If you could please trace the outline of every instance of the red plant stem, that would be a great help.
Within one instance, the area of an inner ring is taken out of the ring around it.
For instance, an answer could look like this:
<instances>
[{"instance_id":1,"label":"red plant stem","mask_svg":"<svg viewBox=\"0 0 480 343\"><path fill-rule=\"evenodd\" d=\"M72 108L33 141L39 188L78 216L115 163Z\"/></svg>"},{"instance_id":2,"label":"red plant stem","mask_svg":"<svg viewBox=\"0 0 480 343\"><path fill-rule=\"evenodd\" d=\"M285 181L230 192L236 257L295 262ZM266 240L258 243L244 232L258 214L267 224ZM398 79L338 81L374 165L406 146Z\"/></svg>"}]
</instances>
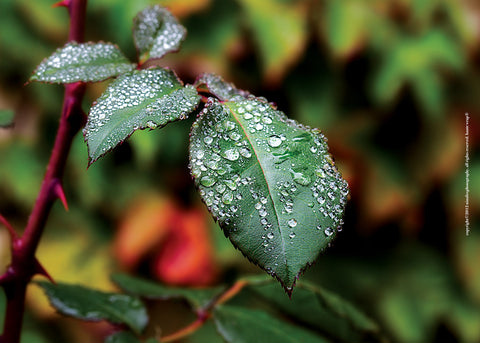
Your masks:
<instances>
[{"instance_id":1,"label":"red plant stem","mask_svg":"<svg viewBox=\"0 0 480 343\"><path fill-rule=\"evenodd\" d=\"M73 139L78 132L84 125L86 118L81 106L86 84L80 83L73 83L65 86L64 101L59 126L45 176L37 199L23 234L20 238L12 237L12 252L11 263L5 274L0 277L0 284L4 289L7 299L7 305L3 333L0 337L0 343L16 343L20 341L20 336L24 311L26 288L32 277L36 274L47 274L35 258L35 253L44 230L49 214L54 202L58 197L58 188L61 184L67 159ZM83 41L87 0L66 0L65 4L68 9L70 17L69 41Z\"/></svg>"},{"instance_id":2,"label":"red plant stem","mask_svg":"<svg viewBox=\"0 0 480 343\"><path fill-rule=\"evenodd\" d=\"M168 342L173 342L188 336L192 334L204 325L206 321L212 317L211 311L217 306L222 304L226 302L238 294L243 288L250 283L246 280L237 280L231 287L227 289L216 298L212 301L204 308L198 311L196 320L188 325L169 335L161 338L161 342L167 343Z\"/></svg>"}]
</instances>

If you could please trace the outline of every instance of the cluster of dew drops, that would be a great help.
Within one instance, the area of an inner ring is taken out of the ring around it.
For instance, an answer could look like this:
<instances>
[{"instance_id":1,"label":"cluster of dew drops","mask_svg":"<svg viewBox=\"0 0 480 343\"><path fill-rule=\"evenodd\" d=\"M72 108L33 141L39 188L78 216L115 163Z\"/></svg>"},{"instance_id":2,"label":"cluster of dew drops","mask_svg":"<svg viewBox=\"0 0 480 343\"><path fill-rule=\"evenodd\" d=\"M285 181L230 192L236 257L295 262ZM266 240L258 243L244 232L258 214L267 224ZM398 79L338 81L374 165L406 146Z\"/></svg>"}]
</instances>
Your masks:
<instances>
[{"instance_id":1,"label":"cluster of dew drops","mask_svg":"<svg viewBox=\"0 0 480 343\"><path fill-rule=\"evenodd\" d=\"M80 44L72 42L61 48L55 53L39 65L35 73L42 81L49 82L56 82L60 80L64 83L74 82L80 79L85 80L95 80L100 79L106 75L107 77L112 75L130 71L132 68L130 63L118 63L104 64L87 70L86 66L98 60L102 59L126 61L124 57L115 45L108 43L86 43Z\"/></svg>"},{"instance_id":2,"label":"cluster of dew drops","mask_svg":"<svg viewBox=\"0 0 480 343\"><path fill-rule=\"evenodd\" d=\"M180 25L175 17L167 10L158 5L156 5L151 8L146 9L140 13L135 32L135 40L138 46L144 49L148 49L151 56L155 56L158 57L163 55L167 52L178 47L180 43L183 39L186 33L185 29ZM161 32L157 32L160 28Z\"/></svg>"},{"instance_id":3,"label":"cluster of dew drops","mask_svg":"<svg viewBox=\"0 0 480 343\"><path fill-rule=\"evenodd\" d=\"M96 102L90 111L88 121L84 130L86 141L93 135L102 133L102 128L107 122L115 120L115 116L119 111L129 108L136 108L135 111L144 111L141 115L131 116L128 123L124 123L125 129L120 138L113 135L107 136L107 141L103 144L102 153L107 151L127 134L139 129L148 128L153 129L170 121L178 119L184 119L187 113L191 112L196 106L198 102L198 97L192 86L182 87L172 72L164 69L148 69L133 72L119 77Z\"/></svg>"},{"instance_id":4,"label":"cluster of dew drops","mask_svg":"<svg viewBox=\"0 0 480 343\"><path fill-rule=\"evenodd\" d=\"M240 133L238 125L228 119L228 113L222 105L209 102L201 116L207 116L208 111L211 111L204 125L194 124L194 130L201 131L198 135L203 141L197 140L191 148L190 170L201 186L200 193L207 206L217 220L232 225L235 232L235 222L230 219L242 215L241 208L238 204L244 194L250 194L261 225L265 231L262 244L266 251L272 251L275 247L270 243L275 236L268 218L269 199L255 187L255 178L250 176L240 176L241 172L228 173L232 170L238 171L230 162L241 163L249 160L253 156L248 143ZM320 131L309 128L287 118L283 113L271 109L270 105L260 99L252 100L235 101L235 111L244 118L244 129L256 136L265 138L256 138L257 145L264 147L267 152L282 151L282 147L289 144L284 134L276 134L271 126L273 116L289 125L307 132L298 136L298 140L312 142L309 150L311 154L321 157L324 163L314 169L315 177L299 171L291 170L292 181L280 181L276 183L277 195L283 205L282 214L291 214L295 206L293 199L298 186L309 187L313 199L307 205L324 217L324 222L332 223L323 227L319 225L316 229L322 230L326 237L332 236L336 230L341 230L342 216L349 187L336 168L327 150L326 139ZM292 215L285 223L291 230L288 237L292 239L296 237L295 229L299 222ZM223 150L219 146L220 141L229 142ZM246 187L250 192L239 191L240 187ZM278 153L280 163L284 162L282 154Z\"/></svg>"}]
</instances>

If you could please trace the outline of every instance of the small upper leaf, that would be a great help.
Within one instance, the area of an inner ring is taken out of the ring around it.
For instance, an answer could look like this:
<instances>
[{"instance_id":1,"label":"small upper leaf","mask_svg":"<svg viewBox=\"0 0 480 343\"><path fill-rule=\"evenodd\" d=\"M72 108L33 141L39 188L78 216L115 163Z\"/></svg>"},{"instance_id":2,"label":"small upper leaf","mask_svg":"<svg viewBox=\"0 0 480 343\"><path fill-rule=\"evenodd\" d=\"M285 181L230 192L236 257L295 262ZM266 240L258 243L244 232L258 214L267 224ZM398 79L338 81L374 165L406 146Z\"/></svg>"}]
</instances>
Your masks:
<instances>
[{"instance_id":1,"label":"small upper leaf","mask_svg":"<svg viewBox=\"0 0 480 343\"><path fill-rule=\"evenodd\" d=\"M158 5L147 8L140 12L136 17L134 21L133 33L135 44L139 54L140 61L145 61L151 58L154 59L163 57L166 53L178 51L181 43L185 38L186 34L186 30L168 10Z\"/></svg>"},{"instance_id":2,"label":"small upper leaf","mask_svg":"<svg viewBox=\"0 0 480 343\"><path fill-rule=\"evenodd\" d=\"M138 70L122 75L114 81L94 104L90 111L84 134L88 147L90 164L130 136L135 130L140 129L162 127L172 121L183 119L196 108L200 99L195 89L191 86L184 87L174 73L169 70L159 68L155 69Z\"/></svg>"},{"instance_id":3,"label":"small upper leaf","mask_svg":"<svg viewBox=\"0 0 480 343\"><path fill-rule=\"evenodd\" d=\"M230 305L223 305L215 308L213 319L220 335L224 338L226 342L232 342L236 343L243 342L247 343L252 342L267 342L290 343L302 342L309 343L326 343L330 341L319 336L308 330L301 328L280 320L263 311Z\"/></svg>"},{"instance_id":4,"label":"small upper leaf","mask_svg":"<svg viewBox=\"0 0 480 343\"><path fill-rule=\"evenodd\" d=\"M117 46L110 43L83 43L69 42L63 47L58 49L51 56L47 58L39 65L30 79L30 81L40 81L52 83L71 83L80 81L89 82L101 81L130 71L134 69L135 65L129 62Z\"/></svg>"},{"instance_id":5,"label":"small upper leaf","mask_svg":"<svg viewBox=\"0 0 480 343\"><path fill-rule=\"evenodd\" d=\"M207 306L213 298L219 295L222 291L224 287L220 287L205 289L195 289L172 287L165 286L151 281L137 278L123 274L113 274L112 279L119 287L125 291L138 296L153 299L165 299L180 298L184 299L195 309L201 309Z\"/></svg>"},{"instance_id":6,"label":"small upper leaf","mask_svg":"<svg viewBox=\"0 0 480 343\"><path fill-rule=\"evenodd\" d=\"M193 126L191 134L190 155L190 168L203 200L228 237L238 249L252 261L280 280L286 290L290 293L298 276L335 237L336 229L343 224L342 218L349 186L339 173L328 151L326 139L320 131L303 126L292 120L287 119L285 115L261 99L249 98L236 98L232 101L221 102L211 99Z\"/></svg>"},{"instance_id":7,"label":"small upper leaf","mask_svg":"<svg viewBox=\"0 0 480 343\"><path fill-rule=\"evenodd\" d=\"M1 109L3 110L0 110L0 128L7 128L13 126L15 114L14 111L5 109Z\"/></svg>"},{"instance_id":8,"label":"small upper leaf","mask_svg":"<svg viewBox=\"0 0 480 343\"><path fill-rule=\"evenodd\" d=\"M233 99L237 97L243 98L247 98L250 94L245 91L237 89L233 84L225 81L219 76L215 74L211 73L206 73L199 76L196 81L195 85L198 91L205 91L215 96L220 100L224 101Z\"/></svg>"},{"instance_id":9,"label":"small upper leaf","mask_svg":"<svg viewBox=\"0 0 480 343\"><path fill-rule=\"evenodd\" d=\"M114 323L125 324L138 333L144 329L148 321L148 317L144 306L141 301L129 295L114 293L107 293L87 288L82 286L65 284L62 283L54 284L47 282L37 282L44 290L50 301L51 305L64 315L68 315L80 319L93 321L106 320Z\"/></svg>"}]
</instances>

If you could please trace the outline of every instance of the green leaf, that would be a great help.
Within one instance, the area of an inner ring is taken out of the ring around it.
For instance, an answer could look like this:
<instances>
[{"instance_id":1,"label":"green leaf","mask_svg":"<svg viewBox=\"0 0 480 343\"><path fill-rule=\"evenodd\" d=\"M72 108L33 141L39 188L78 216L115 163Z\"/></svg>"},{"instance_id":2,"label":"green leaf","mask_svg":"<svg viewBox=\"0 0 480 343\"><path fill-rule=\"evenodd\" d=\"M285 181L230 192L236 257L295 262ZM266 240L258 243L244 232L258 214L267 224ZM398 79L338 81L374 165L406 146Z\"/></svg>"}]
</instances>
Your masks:
<instances>
[{"instance_id":1,"label":"green leaf","mask_svg":"<svg viewBox=\"0 0 480 343\"><path fill-rule=\"evenodd\" d=\"M253 342L269 342L286 343L303 342L307 343L312 342L327 342L329 341L307 330L289 324L274 317L263 311L228 305L223 305L215 308L213 319L218 331L225 341L239 343L244 342L248 343Z\"/></svg>"},{"instance_id":2,"label":"green leaf","mask_svg":"<svg viewBox=\"0 0 480 343\"><path fill-rule=\"evenodd\" d=\"M157 5L146 8L135 17L133 31L134 41L140 57L140 61L144 61L150 59L157 59L163 57L166 53L178 51L180 45L185 38L186 34L186 30L168 10Z\"/></svg>"},{"instance_id":3,"label":"green leaf","mask_svg":"<svg viewBox=\"0 0 480 343\"><path fill-rule=\"evenodd\" d=\"M52 83L71 83L80 81L87 82L91 82L102 81L107 79L130 71L134 69L135 65L130 63L118 48L118 47L110 43L82 43L70 42L63 47L56 50L56 52L46 59L39 65L30 79L30 81L40 81Z\"/></svg>"},{"instance_id":4,"label":"green leaf","mask_svg":"<svg viewBox=\"0 0 480 343\"><path fill-rule=\"evenodd\" d=\"M179 298L184 299L195 309L201 309L207 306L213 298L219 295L222 291L223 287L212 288L208 289L194 289L170 287L164 286L158 283L133 277L125 274L112 274L112 279L120 288L129 293L142 297L153 299L166 299Z\"/></svg>"},{"instance_id":5,"label":"green leaf","mask_svg":"<svg viewBox=\"0 0 480 343\"><path fill-rule=\"evenodd\" d=\"M0 111L0 128L7 128L13 126L15 113L11 110L3 109L1 110Z\"/></svg>"},{"instance_id":6,"label":"green leaf","mask_svg":"<svg viewBox=\"0 0 480 343\"><path fill-rule=\"evenodd\" d=\"M108 293L90 289L82 286L59 283L55 285L48 282L37 282L44 290L52 306L56 308L60 313L83 320L94 321L106 320L115 323L128 325L135 333L140 333L145 327L148 321L148 317L144 306L141 301L136 298L129 295L114 293Z\"/></svg>"},{"instance_id":7,"label":"green leaf","mask_svg":"<svg viewBox=\"0 0 480 343\"><path fill-rule=\"evenodd\" d=\"M337 341L348 342L361 342L366 341L367 336L369 342L380 341L373 338L378 335L379 330L377 325L370 319L352 305L335 294L325 290L306 283L300 283L291 299L286 298L281 288L271 282L249 286L257 293L277 306L281 311L297 319L306 324L310 327L314 327L324 332Z\"/></svg>"},{"instance_id":8,"label":"green leaf","mask_svg":"<svg viewBox=\"0 0 480 343\"><path fill-rule=\"evenodd\" d=\"M190 146L190 169L203 200L230 240L247 257L281 282L287 291L291 292L297 277L335 237L336 231L342 224L342 217L348 193L348 186L339 173L328 151L326 139L318 129L312 129L287 118L283 113L261 99L250 98L224 102L210 99L202 113L193 125Z\"/></svg>"},{"instance_id":9,"label":"green leaf","mask_svg":"<svg viewBox=\"0 0 480 343\"><path fill-rule=\"evenodd\" d=\"M170 122L183 119L197 107L200 99L195 89L191 86L183 87L181 82L172 71L158 68L154 69L138 70L122 75L114 81L94 104L90 111L84 134L88 147L90 164L122 142L138 129L163 127Z\"/></svg>"},{"instance_id":10,"label":"green leaf","mask_svg":"<svg viewBox=\"0 0 480 343\"><path fill-rule=\"evenodd\" d=\"M198 91L205 91L215 96L220 100L231 100L237 97L244 98L248 98L249 93L245 91L237 89L233 84L225 81L219 76L215 74L211 73L206 73L199 76L196 81L195 85Z\"/></svg>"},{"instance_id":11,"label":"green leaf","mask_svg":"<svg viewBox=\"0 0 480 343\"><path fill-rule=\"evenodd\" d=\"M141 343L141 341L133 334L129 332L118 332L111 335L106 338L105 343Z\"/></svg>"}]
</instances>

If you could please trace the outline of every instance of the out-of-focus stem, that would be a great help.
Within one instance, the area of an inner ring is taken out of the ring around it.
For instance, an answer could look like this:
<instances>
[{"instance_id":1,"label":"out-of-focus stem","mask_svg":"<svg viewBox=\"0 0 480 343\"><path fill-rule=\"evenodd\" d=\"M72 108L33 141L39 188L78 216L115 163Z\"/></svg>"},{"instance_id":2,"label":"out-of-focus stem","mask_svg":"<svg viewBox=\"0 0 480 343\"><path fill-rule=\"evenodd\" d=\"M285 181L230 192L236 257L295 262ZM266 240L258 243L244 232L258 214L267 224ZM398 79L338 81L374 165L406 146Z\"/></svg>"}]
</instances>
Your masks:
<instances>
[{"instance_id":1,"label":"out-of-focus stem","mask_svg":"<svg viewBox=\"0 0 480 343\"><path fill-rule=\"evenodd\" d=\"M73 139L84 124L86 119L81 106L86 84L81 83L73 83L65 86L64 101L59 126L45 176L43 180L39 194L29 218L27 225L22 236L12 235L12 252L11 263L4 275L0 276L0 286L4 289L7 299L7 306L3 331L0 337L0 343L18 343L20 339L24 310L25 296L28 283L35 274L47 274L36 259L35 254L53 203L59 196L66 163ZM68 8L70 18L69 41L83 42L87 0L66 0L61 3Z\"/></svg>"}]
</instances>

